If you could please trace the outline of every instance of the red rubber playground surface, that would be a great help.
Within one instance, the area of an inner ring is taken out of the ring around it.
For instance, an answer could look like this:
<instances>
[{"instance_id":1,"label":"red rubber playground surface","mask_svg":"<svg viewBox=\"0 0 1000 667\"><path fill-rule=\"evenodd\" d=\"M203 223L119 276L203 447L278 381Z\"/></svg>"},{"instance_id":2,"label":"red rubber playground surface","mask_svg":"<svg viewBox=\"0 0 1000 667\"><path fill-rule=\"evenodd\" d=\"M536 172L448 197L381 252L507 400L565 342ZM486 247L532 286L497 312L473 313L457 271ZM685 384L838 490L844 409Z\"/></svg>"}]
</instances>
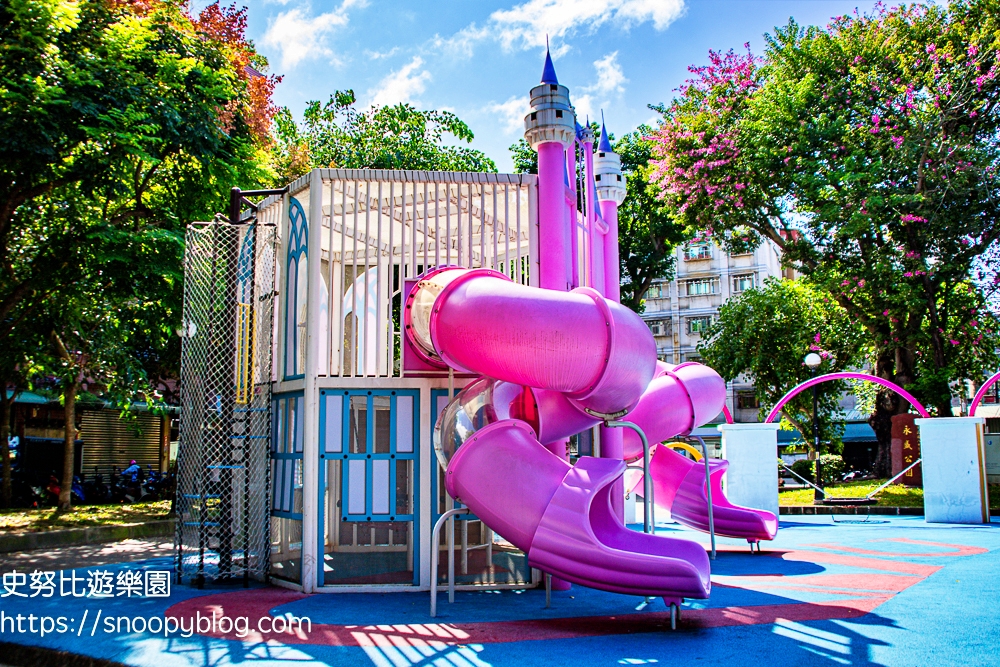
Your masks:
<instances>
[{"instance_id":1,"label":"red rubber playground surface","mask_svg":"<svg viewBox=\"0 0 1000 667\"><path fill-rule=\"evenodd\" d=\"M210 665L375 665L390 667L417 665L708 665L1000 665L1000 526L950 526L925 523L921 517L878 518L867 524L833 522L827 517L798 517L783 524L776 540L757 556L735 541L723 540L713 568L712 599L686 603L678 631L669 630L669 615L661 599L645 605L642 599L581 588L553 593L551 608L545 610L542 590L457 593L454 605L441 593L438 618L430 619L427 593L304 595L277 588L196 590L175 585L169 598L2 598L0 611L8 614L63 615L70 631L62 633L12 632L7 624L0 641L51 648L137 666ZM173 616L191 628L197 618L248 617L248 632L226 627L203 627L187 636L108 630L105 623L93 625L98 613L104 618ZM283 626L290 617L309 617L312 627L264 635L256 629L263 618L265 629ZM116 571L169 568L169 558L102 567ZM707 542L705 536L663 525L657 530Z\"/></svg>"}]
</instances>

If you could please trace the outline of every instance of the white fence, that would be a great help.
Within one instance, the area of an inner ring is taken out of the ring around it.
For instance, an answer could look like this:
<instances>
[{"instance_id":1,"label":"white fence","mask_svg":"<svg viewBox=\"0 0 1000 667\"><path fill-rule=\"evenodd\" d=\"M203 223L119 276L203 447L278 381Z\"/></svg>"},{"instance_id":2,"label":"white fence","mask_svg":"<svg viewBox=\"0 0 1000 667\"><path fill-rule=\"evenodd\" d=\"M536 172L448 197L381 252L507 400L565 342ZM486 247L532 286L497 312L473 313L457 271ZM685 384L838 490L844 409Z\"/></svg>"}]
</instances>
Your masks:
<instances>
[{"instance_id":1,"label":"white fence","mask_svg":"<svg viewBox=\"0 0 1000 667\"><path fill-rule=\"evenodd\" d=\"M292 184L288 196L262 201L259 221L280 224L280 246L278 251L279 293L276 314L275 380L304 376L308 328L321 339L312 375L334 377L403 377L400 316L406 283L438 264L490 268L504 273L520 284L534 284L537 272L536 175L512 174L319 169ZM321 249L319 268L311 266L317 244ZM320 292L308 295L317 286Z\"/></svg>"}]
</instances>

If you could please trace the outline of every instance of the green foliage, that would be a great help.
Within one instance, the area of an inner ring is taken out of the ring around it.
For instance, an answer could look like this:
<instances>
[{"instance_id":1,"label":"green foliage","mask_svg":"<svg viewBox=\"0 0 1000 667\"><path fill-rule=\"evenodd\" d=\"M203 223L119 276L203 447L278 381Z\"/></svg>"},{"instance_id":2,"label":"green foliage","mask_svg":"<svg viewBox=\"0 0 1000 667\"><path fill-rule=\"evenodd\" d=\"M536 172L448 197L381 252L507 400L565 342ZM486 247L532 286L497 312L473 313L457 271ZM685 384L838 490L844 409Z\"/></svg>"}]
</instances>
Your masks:
<instances>
[{"instance_id":1,"label":"green foliage","mask_svg":"<svg viewBox=\"0 0 1000 667\"><path fill-rule=\"evenodd\" d=\"M525 173L538 174L538 158L537 151L533 150L528 142L523 137L514 144L509 147L510 152L514 163L514 169L515 173Z\"/></svg>"},{"instance_id":2,"label":"green foliage","mask_svg":"<svg viewBox=\"0 0 1000 667\"><path fill-rule=\"evenodd\" d=\"M267 138L259 129L270 124L270 90L276 80L248 68L268 65L244 38L245 12L210 5L194 19L173 2L111 3L98 0L75 3L46 0L15 0L0 7L0 146L0 371L10 380L9 368L22 367L52 331L35 329L59 314L93 312L97 298L121 318L121 324L102 328L123 334L151 377L175 377L179 344L172 332L180 320L182 238L186 225L224 208L230 187L236 183L252 186L268 178L263 165Z\"/></svg>"},{"instance_id":3,"label":"green foliage","mask_svg":"<svg viewBox=\"0 0 1000 667\"><path fill-rule=\"evenodd\" d=\"M706 364L718 371L725 379L732 380L742 375L753 381L762 414L776 404L788 389L810 378L812 373L802 360L811 352L817 352L823 359L817 373L837 372L853 367L859 362L863 343L863 330L851 322L847 312L819 289L805 280L789 280L770 278L759 288L748 290L728 300L720 309L718 317L705 334L698 348ZM839 449L840 429L836 419L839 397L846 386L841 381L818 384L820 440ZM813 442L811 390L793 397L783 410L784 417L802 433L811 448Z\"/></svg>"},{"instance_id":4,"label":"green foliage","mask_svg":"<svg viewBox=\"0 0 1000 667\"><path fill-rule=\"evenodd\" d=\"M822 454L819 458L821 474L820 486L824 488L830 485L840 482L845 470L845 466L842 456L835 454ZM815 460L801 459L796 461L790 466L793 471L811 482L815 482Z\"/></svg>"},{"instance_id":5,"label":"green foliage","mask_svg":"<svg viewBox=\"0 0 1000 667\"><path fill-rule=\"evenodd\" d=\"M361 112L355 108L356 100L353 90L335 92L325 104L314 100L307 104L302 125L297 125L290 111L281 109L275 121L278 146L276 153L276 170L281 180L289 181L315 167L496 172L496 165L480 151L444 143L448 137L467 143L475 138L469 126L451 112L419 110L408 104L376 107Z\"/></svg>"},{"instance_id":6,"label":"green foliage","mask_svg":"<svg viewBox=\"0 0 1000 667\"><path fill-rule=\"evenodd\" d=\"M661 195L693 230L707 231L730 250L745 249L769 238L783 250L783 262L803 274L844 308L851 320L864 327L875 373L903 385L940 414L950 414L951 385L997 364L998 322L986 306L988 295L971 284L977 259L996 246L1000 233L997 198L1000 187L1000 63L997 55L1000 14L995 0L960 0L943 5L878 6L871 15L838 16L825 28L799 26L794 20L768 37L765 55L713 54L677 99L663 109L664 120L657 134L657 181ZM882 391L878 409L889 414L906 408L896 398Z\"/></svg>"},{"instance_id":7,"label":"green foliage","mask_svg":"<svg viewBox=\"0 0 1000 667\"><path fill-rule=\"evenodd\" d=\"M790 467L793 472L807 480L812 481L814 480L814 461L807 459L800 459L795 461L794 461Z\"/></svg>"},{"instance_id":8,"label":"green foliage","mask_svg":"<svg viewBox=\"0 0 1000 667\"><path fill-rule=\"evenodd\" d=\"M245 38L246 11L211 4L194 18L173 0L113 1L10 0L0 7L0 387L11 381L20 386L54 378L69 410L79 391L91 391L123 407L138 397L156 406L156 382L176 377L180 343L173 333L181 318L183 236L186 225L223 209L232 185L254 186L269 179L264 160L273 108L269 96L277 79L259 73L268 66Z\"/></svg>"},{"instance_id":9,"label":"green foliage","mask_svg":"<svg viewBox=\"0 0 1000 667\"><path fill-rule=\"evenodd\" d=\"M824 454L819 457L821 476L821 487L840 482L845 472L845 464L843 459L840 455L832 454Z\"/></svg>"}]
</instances>

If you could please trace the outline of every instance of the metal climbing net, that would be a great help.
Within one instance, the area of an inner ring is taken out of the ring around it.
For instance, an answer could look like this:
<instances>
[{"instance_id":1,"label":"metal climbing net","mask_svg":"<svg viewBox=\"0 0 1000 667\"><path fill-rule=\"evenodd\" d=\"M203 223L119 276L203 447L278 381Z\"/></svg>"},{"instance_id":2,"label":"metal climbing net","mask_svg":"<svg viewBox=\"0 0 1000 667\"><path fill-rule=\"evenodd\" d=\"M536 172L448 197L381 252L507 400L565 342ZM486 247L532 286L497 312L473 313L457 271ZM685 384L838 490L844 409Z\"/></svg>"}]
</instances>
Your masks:
<instances>
[{"instance_id":1,"label":"metal climbing net","mask_svg":"<svg viewBox=\"0 0 1000 667\"><path fill-rule=\"evenodd\" d=\"M225 221L190 225L186 238L181 368L181 417L176 505L177 525L175 538L177 579L202 585L206 580L264 580L269 568L269 449L271 425L271 376L276 228L251 219L250 224L233 225Z\"/></svg>"}]
</instances>

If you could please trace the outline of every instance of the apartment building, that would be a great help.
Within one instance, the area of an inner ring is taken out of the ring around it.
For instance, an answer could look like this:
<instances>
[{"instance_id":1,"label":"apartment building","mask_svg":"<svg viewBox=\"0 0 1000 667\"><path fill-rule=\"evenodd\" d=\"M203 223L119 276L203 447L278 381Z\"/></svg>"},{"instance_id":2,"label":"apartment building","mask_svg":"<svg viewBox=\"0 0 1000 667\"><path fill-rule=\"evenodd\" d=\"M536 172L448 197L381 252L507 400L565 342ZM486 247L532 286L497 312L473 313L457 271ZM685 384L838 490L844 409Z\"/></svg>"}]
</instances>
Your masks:
<instances>
[{"instance_id":1,"label":"apartment building","mask_svg":"<svg viewBox=\"0 0 1000 667\"><path fill-rule=\"evenodd\" d=\"M785 275L780 265L780 250L773 242L765 241L755 251L744 254L729 254L710 241L695 241L676 249L676 278L671 281L655 281L645 296L645 310L642 316L650 327L656 341L658 358L669 363L678 364L685 361L701 361L697 347L704 332L717 316L720 306L729 298L751 288L760 286L767 277ZM758 407L751 383L738 378L727 385L727 404L737 422L758 421Z\"/></svg>"}]
</instances>

